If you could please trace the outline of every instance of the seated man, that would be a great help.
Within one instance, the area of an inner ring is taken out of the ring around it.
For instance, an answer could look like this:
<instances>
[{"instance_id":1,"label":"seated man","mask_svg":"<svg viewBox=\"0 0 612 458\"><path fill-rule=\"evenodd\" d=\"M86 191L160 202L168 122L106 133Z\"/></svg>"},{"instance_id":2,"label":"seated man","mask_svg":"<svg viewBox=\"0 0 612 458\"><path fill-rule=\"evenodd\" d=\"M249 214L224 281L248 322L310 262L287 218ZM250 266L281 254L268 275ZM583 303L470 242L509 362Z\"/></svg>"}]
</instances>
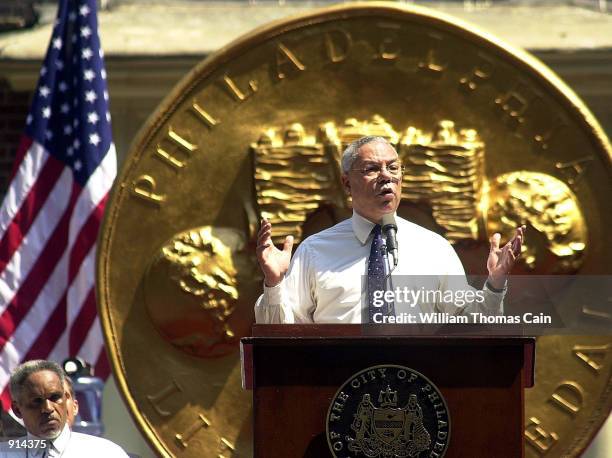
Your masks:
<instances>
[{"instance_id":1,"label":"seated man","mask_svg":"<svg viewBox=\"0 0 612 458\"><path fill-rule=\"evenodd\" d=\"M14 370L10 378L10 391L12 399L12 409L17 416L22 419L27 432L27 436L0 444L0 458L38 457L51 458L55 457L70 458L111 458L115 457L124 458L129 457L119 446L108 440L101 438L71 431L68 422L68 408L75 408L68 404L65 389L65 380L67 376L59 365L53 362L41 360L34 360L23 363Z\"/></svg>"},{"instance_id":2,"label":"seated man","mask_svg":"<svg viewBox=\"0 0 612 458\"><path fill-rule=\"evenodd\" d=\"M353 217L307 238L300 245L291 260L292 236L286 237L282 251L275 247L271 238L271 223L263 219L258 236L257 255L265 279L264 292L255 305L256 323L360 323L377 322L376 317L381 314L372 303L371 278L380 275L382 261L374 259L382 239L380 225L384 215L395 214L401 199L402 168L396 150L382 137L367 136L355 141L344 151L342 159L342 184L352 199ZM427 281L443 292L469 288L462 264L451 245L441 236L397 216L397 237L400 250L393 276L430 276ZM453 302L440 301L433 304L419 304L422 312L446 313L456 315L476 312L490 315L503 314L503 299L507 276L520 252L525 226L517 228L515 238L500 249L500 234L494 234L490 240L490 251L487 262L489 277L479 297L482 301L476 301L460 306ZM415 308L396 302L386 309L387 315L415 314Z\"/></svg>"},{"instance_id":3,"label":"seated man","mask_svg":"<svg viewBox=\"0 0 612 458\"><path fill-rule=\"evenodd\" d=\"M67 413L67 422L68 426L72 429L74 423L79 411L79 406L78 401L75 396L73 384L72 380L70 376L66 375L64 380L64 389L66 397Z\"/></svg>"}]
</instances>

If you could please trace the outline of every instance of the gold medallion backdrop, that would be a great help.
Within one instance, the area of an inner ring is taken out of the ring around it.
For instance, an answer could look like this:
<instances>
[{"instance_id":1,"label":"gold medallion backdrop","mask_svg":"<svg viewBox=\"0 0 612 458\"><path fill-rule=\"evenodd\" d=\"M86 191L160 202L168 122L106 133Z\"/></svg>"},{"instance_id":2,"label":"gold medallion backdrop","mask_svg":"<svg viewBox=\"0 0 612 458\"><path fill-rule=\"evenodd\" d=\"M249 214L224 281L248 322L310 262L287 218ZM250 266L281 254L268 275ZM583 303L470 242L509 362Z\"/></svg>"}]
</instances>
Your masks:
<instances>
[{"instance_id":1,"label":"gold medallion backdrop","mask_svg":"<svg viewBox=\"0 0 612 458\"><path fill-rule=\"evenodd\" d=\"M299 240L350 215L350 200L338 185L340 153L347 142L366 134L384 135L396 146L406 166L399 213L446 236L455 246L469 273L484 273L488 234L498 229L508 236L516 223L529 222L527 242L518 274L609 274L612 255L611 150L603 132L579 99L541 63L451 18L424 9L383 4L361 4L329 8L257 29L203 61L173 90L144 127L128 155L109 202L99 248L98 274L100 314L118 385L141 430L161 456L200 457L251 457L251 393L241 390L238 339L250 333L254 303L263 286L254 255L255 237L260 216L272 219L276 241L291 233ZM611 405L612 338L608 336L548 336L537 340L536 386L526 392L526 456L577 456L608 415ZM609 308L595 305L580 310L581 318L610 323Z\"/></svg>"}]
</instances>

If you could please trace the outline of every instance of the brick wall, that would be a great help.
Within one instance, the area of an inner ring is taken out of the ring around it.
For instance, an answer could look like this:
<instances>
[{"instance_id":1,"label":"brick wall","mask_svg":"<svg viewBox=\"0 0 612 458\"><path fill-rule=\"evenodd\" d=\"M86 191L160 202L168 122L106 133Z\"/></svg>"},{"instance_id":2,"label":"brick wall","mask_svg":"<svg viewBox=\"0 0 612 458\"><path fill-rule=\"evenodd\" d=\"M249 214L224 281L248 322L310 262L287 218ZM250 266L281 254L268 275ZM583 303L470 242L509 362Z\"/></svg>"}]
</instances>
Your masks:
<instances>
[{"instance_id":1,"label":"brick wall","mask_svg":"<svg viewBox=\"0 0 612 458\"><path fill-rule=\"evenodd\" d=\"M7 80L0 77L0 199L4 195L9 184L9 180L16 151L25 125L25 121L28 113L32 92L29 91L19 92L12 89Z\"/></svg>"}]
</instances>

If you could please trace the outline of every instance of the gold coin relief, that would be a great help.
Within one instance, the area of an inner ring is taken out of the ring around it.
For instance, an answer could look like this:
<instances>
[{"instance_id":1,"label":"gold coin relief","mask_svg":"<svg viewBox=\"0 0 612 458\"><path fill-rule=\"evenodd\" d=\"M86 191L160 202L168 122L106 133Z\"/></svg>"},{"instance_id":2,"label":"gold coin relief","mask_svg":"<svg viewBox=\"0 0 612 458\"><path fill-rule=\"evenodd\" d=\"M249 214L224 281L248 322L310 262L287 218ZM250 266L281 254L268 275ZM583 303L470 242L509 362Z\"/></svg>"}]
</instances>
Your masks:
<instances>
[{"instance_id":1,"label":"gold coin relief","mask_svg":"<svg viewBox=\"0 0 612 458\"><path fill-rule=\"evenodd\" d=\"M239 297L238 267L244 269L249 257L245 250L244 235L233 229L206 226L179 233L163 246L152 260L145 278L144 289L147 311L156 328L173 345L190 354L203 357L218 356L234 350L237 340L230 321Z\"/></svg>"},{"instance_id":2,"label":"gold coin relief","mask_svg":"<svg viewBox=\"0 0 612 458\"><path fill-rule=\"evenodd\" d=\"M507 235L518 223L529 222L520 273L608 273L612 247L602 242L612 226L610 148L601 130L574 94L531 57L505 47L438 14L411 7L345 4L262 28L228 46L199 65L172 92L142 130L125 163L108 208L99 250L98 284L104 330L118 381L139 426L162 456L251 456L250 394L241 390L238 339L250 333L254 303L263 286L253 252L260 216L272 220L275 242L291 234L299 240L350 215L351 201L340 185L340 155L347 144L363 135L382 135L396 146L404 167L400 215L444 235L453 243L469 273L478 273L493 230ZM608 336L544 337L538 340L536 386L527 392L525 441L528 456L575 456L583 449L610 409L611 340ZM605 319L606 304L587 312L595 319Z\"/></svg>"},{"instance_id":3,"label":"gold coin relief","mask_svg":"<svg viewBox=\"0 0 612 458\"><path fill-rule=\"evenodd\" d=\"M522 248L524 261L530 269L535 270L539 265L538 273L575 273L581 266L587 246L587 229L583 215L575 195L565 183L551 175L527 171L517 171L498 176L491 184L488 217L490 234L497 231L509 235L520 222L528 221L531 227L536 231L543 246L536 246L528 241Z\"/></svg>"}]
</instances>

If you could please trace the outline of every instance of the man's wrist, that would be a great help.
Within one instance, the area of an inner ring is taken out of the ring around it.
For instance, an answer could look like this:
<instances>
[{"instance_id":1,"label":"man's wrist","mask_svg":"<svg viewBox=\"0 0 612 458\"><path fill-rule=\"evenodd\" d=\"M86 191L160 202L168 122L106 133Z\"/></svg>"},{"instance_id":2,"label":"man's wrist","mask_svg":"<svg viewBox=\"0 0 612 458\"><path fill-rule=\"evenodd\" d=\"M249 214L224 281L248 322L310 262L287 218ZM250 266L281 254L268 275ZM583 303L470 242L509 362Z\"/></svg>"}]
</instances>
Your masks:
<instances>
[{"instance_id":1,"label":"man's wrist","mask_svg":"<svg viewBox=\"0 0 612 458\"><path fill-rule=\"evenodd\" d=\"M264 286L268 288L273 288L277 286L282 282L282 278L278 279L277 281L273 280L269 280L265 278L264 279Z\"/></svg>"},{"instance_id":2,"label":"man's wrist","mask_svg":"<svg viewBox=\"0 0 612 458\"><path fill-rule=\"evenodd\" d=\"M499 279L494 279L493 277L489 276L486 281L485 286L486 284L487 288L496 293L501 293L505 291L507 284L507 278Z\"/></svg>"}]
</instances>

